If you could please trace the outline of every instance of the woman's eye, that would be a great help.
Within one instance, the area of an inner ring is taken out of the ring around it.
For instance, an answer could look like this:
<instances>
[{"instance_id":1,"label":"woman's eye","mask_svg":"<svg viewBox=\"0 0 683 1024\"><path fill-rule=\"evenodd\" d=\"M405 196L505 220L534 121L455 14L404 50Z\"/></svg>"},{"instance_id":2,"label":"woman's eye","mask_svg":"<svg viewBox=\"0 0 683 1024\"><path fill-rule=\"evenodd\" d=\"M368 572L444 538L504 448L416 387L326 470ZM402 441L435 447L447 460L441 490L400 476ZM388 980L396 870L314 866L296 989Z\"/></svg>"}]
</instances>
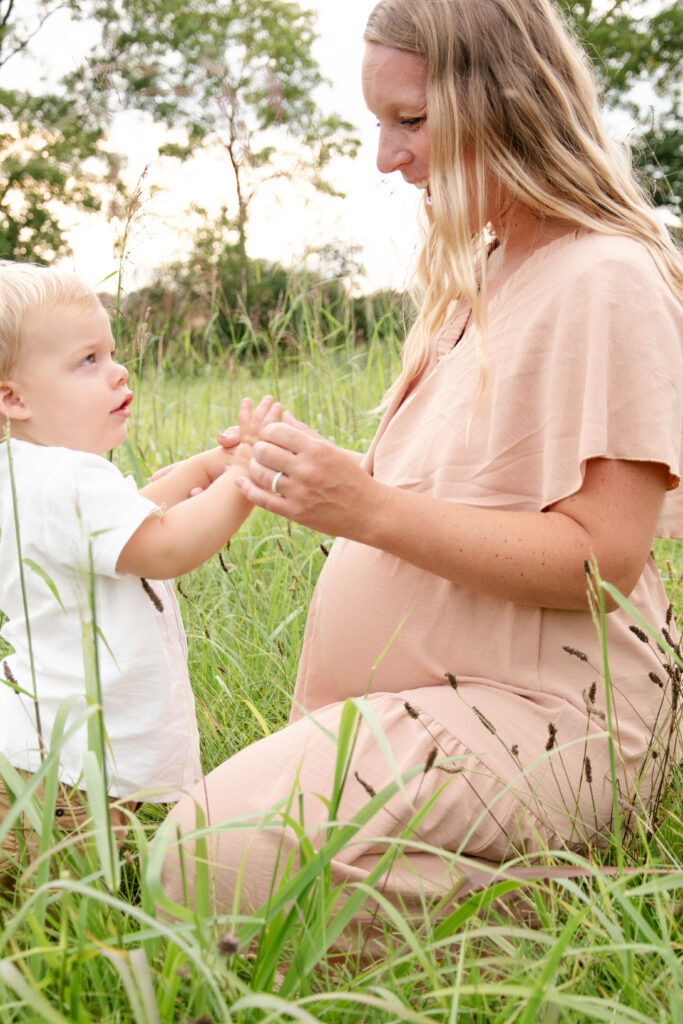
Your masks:
<instances>
[{"instance_id":1,"label":"woman's eye","mask_svg":"<svg viewBox=\"0 0 683 1024\"><path fill-rule=\"evenodd\" d=\"M401 120L401 124L406 127L412 128L416 128L422 125L426 120L426 116L421 116L417 117L405 118Z\"/></svg>"}]
</instances>

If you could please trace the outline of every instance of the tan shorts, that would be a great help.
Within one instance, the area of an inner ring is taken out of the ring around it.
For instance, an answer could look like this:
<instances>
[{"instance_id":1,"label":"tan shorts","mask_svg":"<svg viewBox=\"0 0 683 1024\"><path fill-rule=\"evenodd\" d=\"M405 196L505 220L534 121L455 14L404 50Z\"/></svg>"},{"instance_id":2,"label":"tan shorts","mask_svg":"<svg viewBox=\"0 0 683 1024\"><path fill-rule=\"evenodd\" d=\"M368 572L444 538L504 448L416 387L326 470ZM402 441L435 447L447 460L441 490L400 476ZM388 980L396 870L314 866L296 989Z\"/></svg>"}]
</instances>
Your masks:
<instances>
[{"instance_id":1,"label":"tan shorts","mask_svg":"<svg viewBox=\"0 0 683 1024\"><path fill-rule=\"evenodd\" d=\"M23 869L36 859L40 845L40 835L31 827L27 814L23 814L4 837L0 846L0 890L12 887L18 870ZM85 839L91 827L91 815L84 792L59 781L52 827L67 836L82 832ZM116 798L110 798L110 821L119 845L125 840L127 829L127 810L135 810L138 805L134 802L122 802ZM5 819L12 802L1 777L0 780L0 821ZM44 789L42 782L37 788L34 795L39 805L43 805ZM31 778L30 773L17 769L18 774L27 781Z\"/></svg>"}]
</instances>

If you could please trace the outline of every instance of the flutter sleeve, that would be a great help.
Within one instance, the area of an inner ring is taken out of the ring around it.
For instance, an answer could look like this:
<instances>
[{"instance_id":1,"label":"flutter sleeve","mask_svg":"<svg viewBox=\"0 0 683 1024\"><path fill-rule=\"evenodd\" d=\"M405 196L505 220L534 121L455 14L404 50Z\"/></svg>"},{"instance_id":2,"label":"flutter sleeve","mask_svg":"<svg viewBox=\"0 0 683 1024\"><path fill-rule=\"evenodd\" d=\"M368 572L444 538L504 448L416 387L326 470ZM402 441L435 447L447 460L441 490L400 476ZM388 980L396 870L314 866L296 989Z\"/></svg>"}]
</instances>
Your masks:
<instances>
[{"instance_id":1,"label":"flutter sleeve","mask_svg":"<svg viewBox=\"0 0 683 1024\"><path fill-rule=\"evenodd\" d=\"M552 317L553 338L546 367L547 385L544 400L543 504L544 508L580 489L587 460L596 457L661 463L668 468L668 492L656 534L660 536L683 536L683 498L680 485L683 442L683 310L664 281L646 249L625 239L619 249L607 238L602 251L581 270L567 266L567 282Z\"/></svg>"}]
</instances>

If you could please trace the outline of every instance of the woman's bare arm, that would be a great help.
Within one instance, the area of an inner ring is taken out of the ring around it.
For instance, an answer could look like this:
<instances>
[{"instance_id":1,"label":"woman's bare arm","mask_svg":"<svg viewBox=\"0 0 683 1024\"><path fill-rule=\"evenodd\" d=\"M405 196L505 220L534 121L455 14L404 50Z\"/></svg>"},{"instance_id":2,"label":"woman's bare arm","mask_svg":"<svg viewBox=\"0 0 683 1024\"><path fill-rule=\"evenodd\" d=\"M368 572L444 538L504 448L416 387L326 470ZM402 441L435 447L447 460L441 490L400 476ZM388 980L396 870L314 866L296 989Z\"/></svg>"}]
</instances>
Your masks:
<instances>
[{"instance_id":1,"label":"woman's bare arm","mask_svg":"<svg viewBox=\"0 0 683 1024\"><path fill-rule=\"evenodd\" d=\"M583 610L587 605L584 563L595 556L602 577L627 595L638 579L647 558L666 487L667 469L660 464L600 459L588 460L581 490L541 512L495 510L460 504L377 483L346 453L308 429L277 422L266 429L250 463L250 479L238 482L250 502L327 534L346 537L380 549L457 584L526 605ZM275 496L268 489L275 470L283 471Z\"/></svg>"}]
</instances>

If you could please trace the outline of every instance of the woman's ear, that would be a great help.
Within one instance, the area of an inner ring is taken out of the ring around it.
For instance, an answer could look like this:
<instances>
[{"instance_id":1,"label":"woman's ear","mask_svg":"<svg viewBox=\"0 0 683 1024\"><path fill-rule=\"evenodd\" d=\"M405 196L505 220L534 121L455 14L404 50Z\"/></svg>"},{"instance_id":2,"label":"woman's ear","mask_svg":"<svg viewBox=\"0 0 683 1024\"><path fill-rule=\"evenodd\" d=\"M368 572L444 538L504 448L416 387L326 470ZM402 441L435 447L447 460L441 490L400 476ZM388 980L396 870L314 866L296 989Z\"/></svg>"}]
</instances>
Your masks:
<instances>
[{"instance_id":1,"label":"woman's ear","mask_svg":"<svg viewBox=\"0 0 683 1024\"><path fill-rule=\"evenodd\" d=\"M26 420L31 416L30 411L21 398L16 385L12 380L2 380L0 383L0 415L12 420Z\"/></svg>"}]
</instances>

